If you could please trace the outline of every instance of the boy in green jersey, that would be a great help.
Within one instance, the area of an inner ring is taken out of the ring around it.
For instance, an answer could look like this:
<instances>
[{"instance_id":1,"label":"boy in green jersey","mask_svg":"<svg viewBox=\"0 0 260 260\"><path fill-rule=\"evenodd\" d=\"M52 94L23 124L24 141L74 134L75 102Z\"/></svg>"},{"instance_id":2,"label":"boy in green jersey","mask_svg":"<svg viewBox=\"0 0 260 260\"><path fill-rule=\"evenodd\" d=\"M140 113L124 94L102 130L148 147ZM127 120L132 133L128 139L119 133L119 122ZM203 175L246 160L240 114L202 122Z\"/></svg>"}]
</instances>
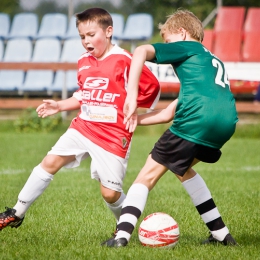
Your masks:
<instances>
[{"instance_id":1,"label":"boy in green jersey","mask_svg":"<svg viewBox=\"0 0 260 260\"><path fill-rule=\"evenodd\" d=\"M142 169L131 187L123 204L120 218L118 223L116 236L102 243L110 247L119 247L127 245L138 219L143 211L150 191L167 170L171 170L181 182L183 186L190 196L193 203L210 232L210 236L203 243L219 242L225 245L236 245L236 242L225 225L206 184L202 178L192 167L199 162L214 163L218 161L221 155L220 149L233 135L238 120L234 98L231 92L226 71L222 62L202 45L204 33L200 20L192 13L186 10L179 10L169 17L165 24L159 26L162 37L165 43L160 43L138 46L134 52L130 70L127 96L124 107L126 128L133 132L137 124L146 125L167 122L174 118L173 124L161 137L155 145ZM143 65L146 60L161 64L171 64L180 80L180 92L178 98L165 109L138 116L136 115L138 86L140 75Z\"/></svg>"}]
</instances>

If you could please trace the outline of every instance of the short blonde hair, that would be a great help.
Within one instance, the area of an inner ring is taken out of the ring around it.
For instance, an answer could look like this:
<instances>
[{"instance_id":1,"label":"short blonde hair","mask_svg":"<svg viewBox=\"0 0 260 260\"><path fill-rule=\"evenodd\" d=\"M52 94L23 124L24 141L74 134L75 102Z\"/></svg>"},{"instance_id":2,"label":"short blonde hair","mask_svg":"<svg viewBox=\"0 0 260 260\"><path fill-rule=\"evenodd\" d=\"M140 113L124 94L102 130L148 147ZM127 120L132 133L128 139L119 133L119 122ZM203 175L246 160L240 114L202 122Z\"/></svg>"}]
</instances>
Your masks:
<instances>
[{"instance_id":1,"label":"short blonde hair","mask_svg":"<svg viewBox=\"0 0 260 260\"><path fill-rule=\"evenodd\" d=\"M204 37L204 33L202 24L200 20L191 12L187 10L178 10L171 15L167 16L167 21L163 24L159 24L160 33L162 37L163 37L166 31L170 33L177 33L180 28L184 29L189 33L191 37L200 42L202 42Z\"/></svg>"}]
</instances>

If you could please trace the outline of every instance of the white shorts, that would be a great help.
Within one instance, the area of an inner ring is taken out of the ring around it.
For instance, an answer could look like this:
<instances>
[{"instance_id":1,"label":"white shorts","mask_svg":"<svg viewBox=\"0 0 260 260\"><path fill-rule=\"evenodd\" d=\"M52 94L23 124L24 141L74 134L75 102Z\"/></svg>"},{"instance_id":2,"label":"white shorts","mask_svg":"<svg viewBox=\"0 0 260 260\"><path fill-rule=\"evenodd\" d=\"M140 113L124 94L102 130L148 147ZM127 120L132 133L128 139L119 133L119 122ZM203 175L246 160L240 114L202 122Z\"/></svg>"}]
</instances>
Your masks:
<instances>
[{"instance_id":1,"label":"white shorts","mask_svg":"<svg viewBox=\"0 0 260 260\"><path fill-rule=\"evenodd\" d=\"M81 161L91 156L91 178L100 181L102 185L110 189L115 191L122 192L123 179L124 179L126 172L130 149L130 145L127 154L125 158L120 157L105 150L99 146L95 144L85 137L75 129L69 128L59 139L56 143L48 153L49 154L64 156L75 155L75 161L72 162L64 166L66 168L73 168L79 166Z\"/></svg>"}]
</instances>

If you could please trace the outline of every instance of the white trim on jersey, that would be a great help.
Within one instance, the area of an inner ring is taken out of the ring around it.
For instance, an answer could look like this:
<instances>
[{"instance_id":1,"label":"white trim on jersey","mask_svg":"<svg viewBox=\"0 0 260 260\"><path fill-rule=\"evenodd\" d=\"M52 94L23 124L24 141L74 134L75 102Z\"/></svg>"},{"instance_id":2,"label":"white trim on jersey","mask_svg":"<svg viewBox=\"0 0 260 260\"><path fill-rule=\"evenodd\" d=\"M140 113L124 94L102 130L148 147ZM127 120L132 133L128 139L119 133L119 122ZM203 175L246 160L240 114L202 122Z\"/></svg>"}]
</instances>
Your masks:
<instances>
[{"instance_id":1,"label":"white trim on jersey","mask_svg":"<svg viewBox=\"0 0 260 260\"><path fill-rule=\"evenodd\" d=\"M161 91L159 91L156 98L155 98L153 103L152 104L149 109L153 110L156 106L160 98Z\"/></svg>"},{"instance_id":2,"label":"white trim on jersey","mask_svg":"<svg viewBox=\"0 0 260 260\"><path fill-rule=\"evenodd\" d=\"M124 72L125 86L125 90L127 91L128 86L128 82L127 71L127 67L126 67Z\"/></svg>"},{"instance_id":3,"label":"white trim on jersey","mask_svg":"<svg viewBox=\"0 0 260 260\"><path fill-rule=\"evenodd\" d=\"M126 56L130 59L132 59L132 56L127 52L123 49L117 45L113 45L115 46L104 56L102 60L103 60L109 56L113 54L121 54ZM83 54L79 57L78 61L82 59L83 58L91 56L96 59L96 57L95 57L89 53L87 52Z\"/></svg>"}]
</instances>

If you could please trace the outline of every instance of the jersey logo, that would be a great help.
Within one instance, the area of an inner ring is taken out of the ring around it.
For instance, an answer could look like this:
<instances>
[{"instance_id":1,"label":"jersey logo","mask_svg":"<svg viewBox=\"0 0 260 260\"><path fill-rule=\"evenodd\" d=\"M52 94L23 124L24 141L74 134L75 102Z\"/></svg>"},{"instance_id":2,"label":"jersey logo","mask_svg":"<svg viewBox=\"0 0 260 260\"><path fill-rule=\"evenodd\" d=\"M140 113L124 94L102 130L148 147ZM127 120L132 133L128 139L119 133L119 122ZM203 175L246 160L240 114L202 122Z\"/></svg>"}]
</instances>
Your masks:
<instances>
[{"instance_id":1,"label":"jersey logo","mask_svg":"<svg viewBox=\"0 0 260 260\"><path fill-rule=\"evenodd\" d=\"M87 77L84 83L83 88L86 89L86 88L91 89L107 89L109 81L109 79L108 78L96 77Z\"/></svg>"},{"instance_id":2,"label":"jersey logo","mask_svg":"<svg viewBox=\"0 0 260 260\"><path fill-rule=\"evenodd\" d=\"M120 140L122 140L122 147L125 148L128 142L127 141L126 137L124 137Z\"/></svg>"}]
</instances>

